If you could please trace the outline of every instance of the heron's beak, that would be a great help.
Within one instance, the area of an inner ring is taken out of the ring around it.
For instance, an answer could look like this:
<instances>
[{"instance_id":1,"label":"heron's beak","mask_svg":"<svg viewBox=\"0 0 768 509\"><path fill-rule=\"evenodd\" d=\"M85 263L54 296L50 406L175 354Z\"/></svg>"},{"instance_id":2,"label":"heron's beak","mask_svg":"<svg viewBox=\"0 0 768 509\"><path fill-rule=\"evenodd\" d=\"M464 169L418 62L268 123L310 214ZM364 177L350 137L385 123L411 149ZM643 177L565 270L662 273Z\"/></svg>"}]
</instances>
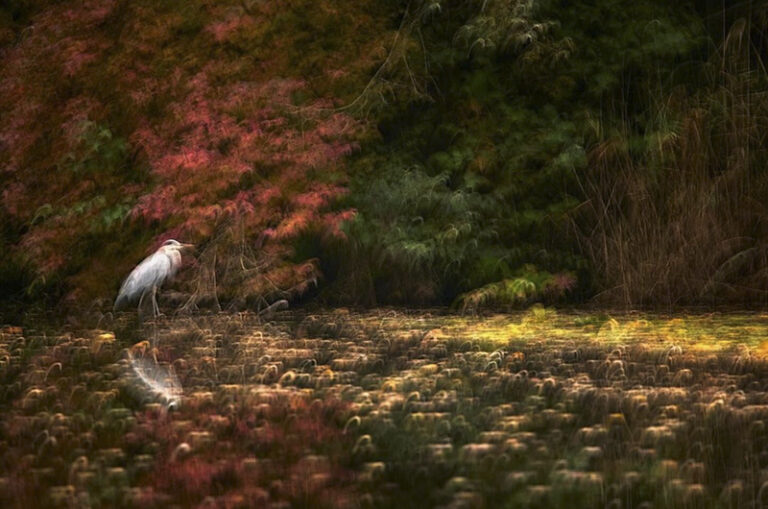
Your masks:
<instances>
[{"instance_id":1,"label":"heron's beak","mask_svg":"<svg viewBox=\"0 0 768 509\"><path fill-rule=\"evenodd\" d=\"M188 244L182 243L180 247L183 249L192 250L196 247L195 246L194 244Z\"/></svg>"}]
</instances>

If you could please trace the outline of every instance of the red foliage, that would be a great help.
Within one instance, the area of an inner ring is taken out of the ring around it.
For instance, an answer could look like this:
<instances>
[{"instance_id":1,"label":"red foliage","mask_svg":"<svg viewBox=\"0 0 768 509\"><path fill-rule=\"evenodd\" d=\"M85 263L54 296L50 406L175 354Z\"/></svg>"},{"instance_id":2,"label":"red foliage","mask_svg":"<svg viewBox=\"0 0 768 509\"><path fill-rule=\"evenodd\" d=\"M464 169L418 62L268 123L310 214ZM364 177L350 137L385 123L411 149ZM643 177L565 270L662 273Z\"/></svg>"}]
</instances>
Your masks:
<instances>
[{"instance_id":1,"label":"red foliage","mask_svg":"<svg viewBox=\"0 0 768 509\"><path fill-rule=\"evenodd\" d=\"M140 229L150 228L157 239L173 235L196 243L237 224L239 242L269 241L259 252L268 259L264 265L277 285L300 285L304 263L289 271L292 241L307 230L340 237L339 222L349 218L353 211L329 212L333 202L346 190L341 160L355 149L361 125L347 115L333 110L334 100L310 90L307 79L289 73L295 62L283 62L290 36L266 38L263 33L281 6L279 2L263 2L244 15L239 2L191 2L186 10L149 2L137 2L119 6L114 0L90 0L79 3L57 3L42 9L19 44L0 49L0 163L3 192L2 212L25 230L18 249L42 277L66 272L70 266L88 267L73 260L81 240L116 200L133 202L130 217ZM105 126L128 142L133 156L130 170L78 175L70 169L73 160L93 149L100 158L103 147L83 145L83 128L90 125ZM260 48L260 59L227 50L230 45L262 37L272 46ZM193 35L179 36L196 18L206 24ZM312 7L325 17L334 14L323 7ZM145 175L138 184L130 173Z\"/></svg>"}]
</instances>

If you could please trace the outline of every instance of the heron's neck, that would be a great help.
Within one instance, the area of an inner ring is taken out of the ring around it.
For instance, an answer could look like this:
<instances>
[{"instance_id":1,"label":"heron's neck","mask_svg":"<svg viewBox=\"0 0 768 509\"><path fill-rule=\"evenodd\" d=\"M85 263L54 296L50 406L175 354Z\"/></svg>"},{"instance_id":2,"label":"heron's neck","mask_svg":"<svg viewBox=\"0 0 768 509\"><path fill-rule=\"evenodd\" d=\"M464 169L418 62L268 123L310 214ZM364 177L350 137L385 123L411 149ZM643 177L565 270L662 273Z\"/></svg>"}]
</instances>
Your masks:
<instances>
[{"instance_id":1,"label":"heron's neck","mask_svg":"<svg viewBox=\"0 0 768 509\"><path fill-rule=\"evenodd\" d=\"M164 248L163 250L165 255L168 257L171 263L171 276L175 273L181 265L182 261L181 253L176 249L172 249Z\"/></svg>"}]
</instances>

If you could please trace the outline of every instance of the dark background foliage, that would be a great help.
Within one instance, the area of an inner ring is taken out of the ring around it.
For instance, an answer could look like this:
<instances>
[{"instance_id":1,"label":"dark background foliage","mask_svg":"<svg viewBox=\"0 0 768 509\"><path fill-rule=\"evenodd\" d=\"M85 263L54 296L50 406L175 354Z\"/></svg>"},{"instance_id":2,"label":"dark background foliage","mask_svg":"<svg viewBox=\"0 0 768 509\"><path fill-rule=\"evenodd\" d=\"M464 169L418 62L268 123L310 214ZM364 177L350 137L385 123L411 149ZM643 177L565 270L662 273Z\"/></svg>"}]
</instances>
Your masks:
<instances>
[{"instance_id":1,"label":"dark background foliage","mask_svg":"<svg viewBox=\"0 0 768 509\"><path fill-rule=\"evenodd\" d=\"M768 74L765 67L768 10L762 2L577 1L415 0L404 2L146 2L94 0L85 3L11 1L0 8L0 178L4 199L0 212L0 297L7 303L58 302L78 309L112 297L130 266L171 235L199 244L198 256L179 285L197 302L261 306L278 298L316 300L328 304L454 305L467 310L514 307L536 301L639 307L702 304L765 304L768 291L766 136L768 132Z\"/></svg>"}]
</instances>

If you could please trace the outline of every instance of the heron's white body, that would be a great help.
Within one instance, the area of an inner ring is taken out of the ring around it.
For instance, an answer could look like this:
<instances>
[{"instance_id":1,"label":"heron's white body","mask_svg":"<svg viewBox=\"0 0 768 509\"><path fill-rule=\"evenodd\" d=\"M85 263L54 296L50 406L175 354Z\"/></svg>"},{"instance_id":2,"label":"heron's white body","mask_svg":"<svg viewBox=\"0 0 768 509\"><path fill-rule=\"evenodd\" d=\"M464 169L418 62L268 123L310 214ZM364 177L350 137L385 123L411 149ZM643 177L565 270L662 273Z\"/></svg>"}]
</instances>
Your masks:
<instances>
[{"instance_id":1,"label":"heron's white body","mask_svg":"<svg viewBox=\"0 0 768 509\"><path fill-rule=\"evenodd\" d=\"M158 289L175 275L181 265L182 261L180 250L191 246L172 240L168 240L156 252L149 256L136 266L123 283L118 294L114 307L118 310L138 301L140 305L146 293L151 293L155 312L158 312L155 296Z\"/></svg>"}]
</instances>

